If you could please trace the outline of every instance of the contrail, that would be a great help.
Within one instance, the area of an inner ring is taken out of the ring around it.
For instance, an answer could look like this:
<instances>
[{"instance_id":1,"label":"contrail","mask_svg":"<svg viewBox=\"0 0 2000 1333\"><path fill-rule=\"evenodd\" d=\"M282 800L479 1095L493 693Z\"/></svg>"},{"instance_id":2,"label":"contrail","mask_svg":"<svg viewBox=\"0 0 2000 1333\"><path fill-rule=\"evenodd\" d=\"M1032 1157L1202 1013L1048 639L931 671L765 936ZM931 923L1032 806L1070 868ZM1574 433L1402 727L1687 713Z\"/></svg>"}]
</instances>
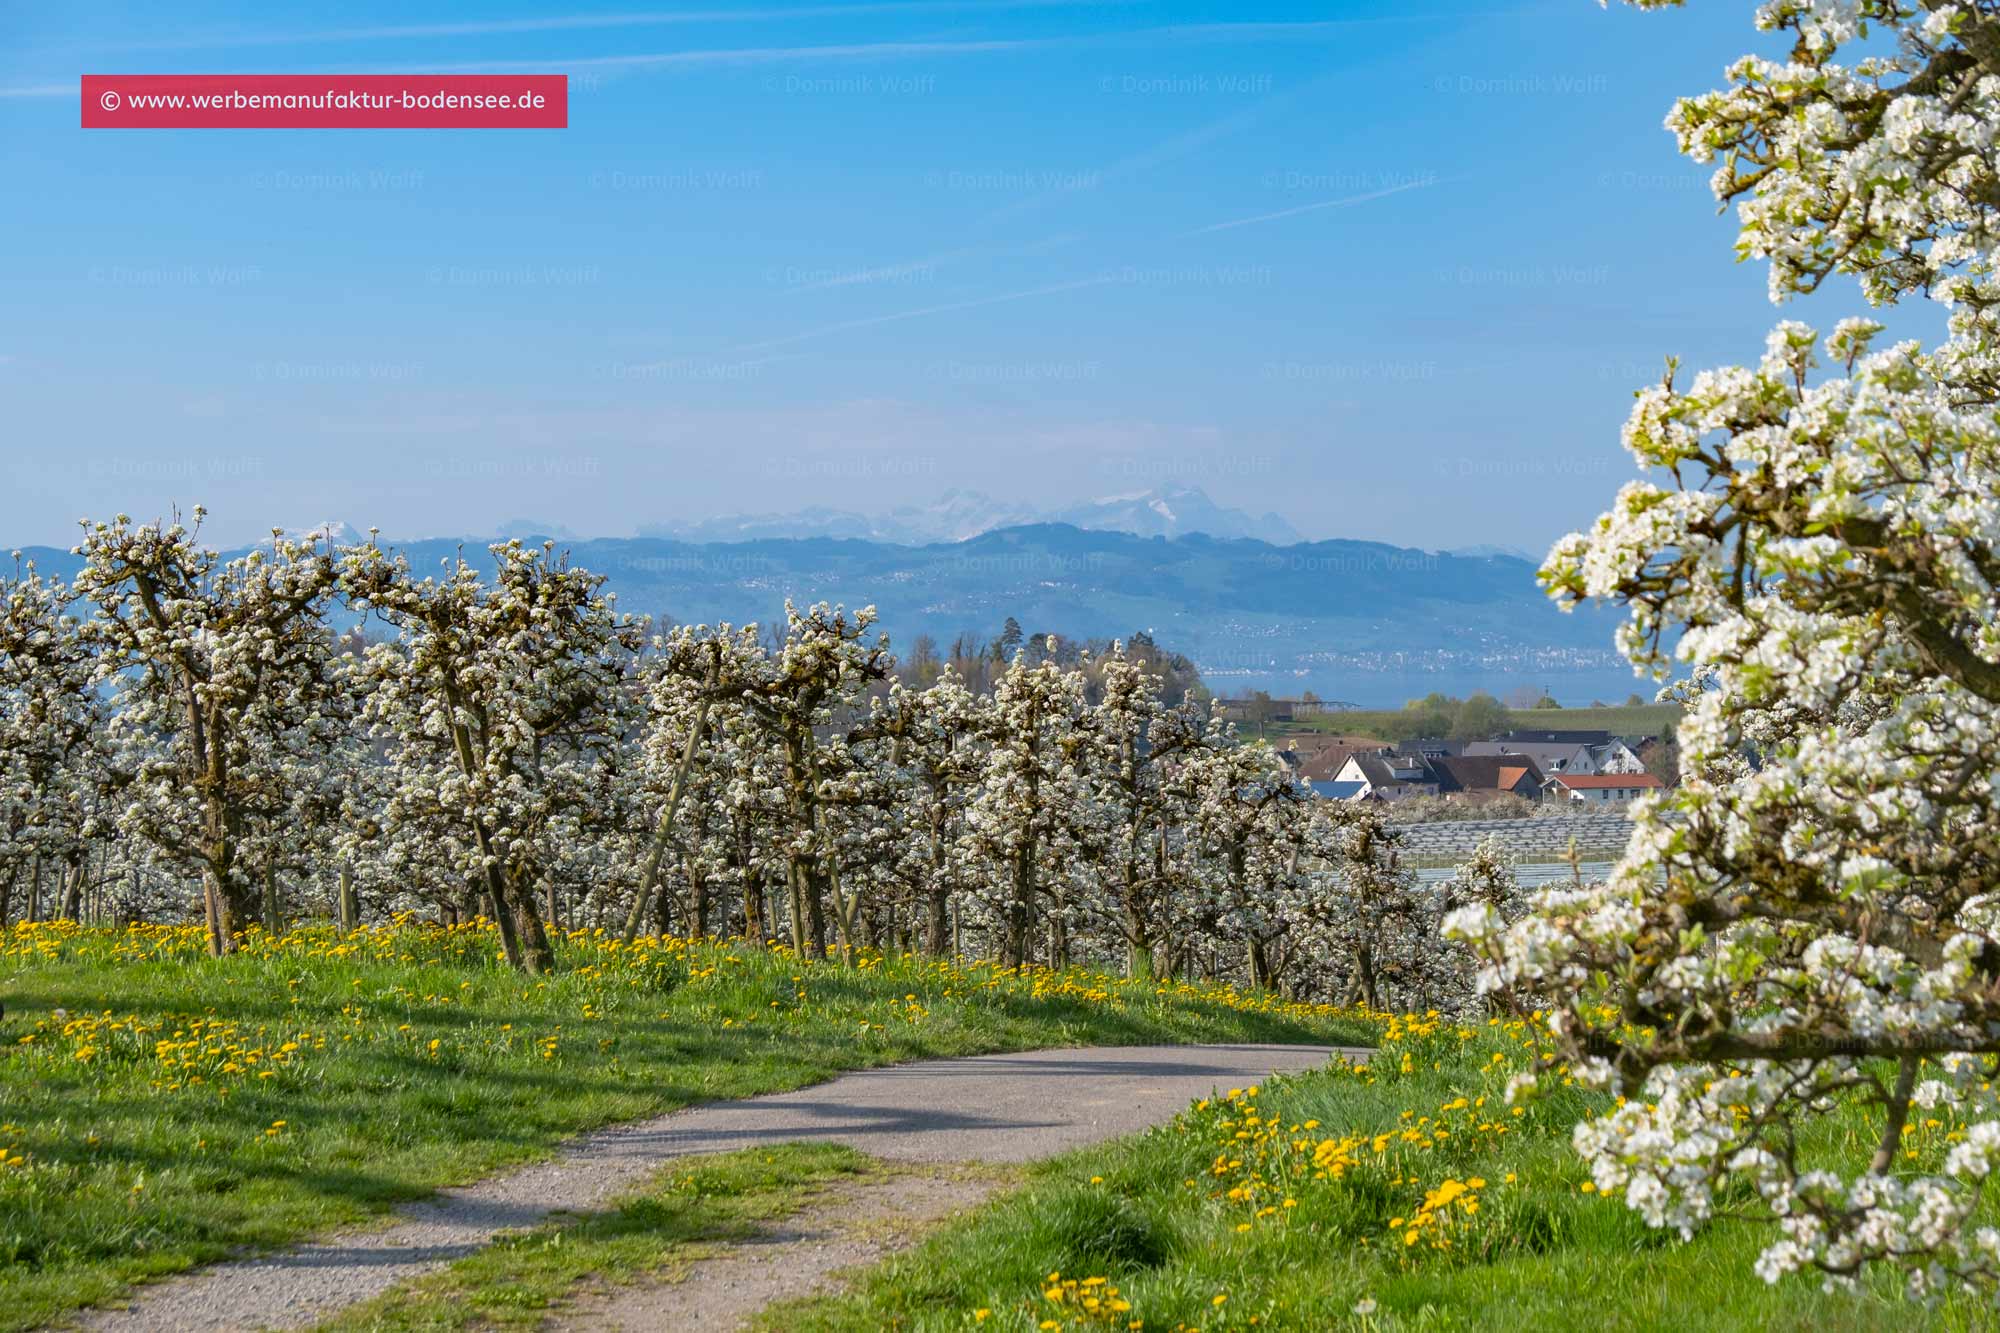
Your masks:
<instances>
[{"instance_id":1,"label":"contrail","mask_svg":"<svg viewBox=\"0 0 2000 1333\"><path fill-rule=\"evenodd\" d=\"M1327 200L1254 216L1217 223L1178 233L1182 237L1199 235L1271 221L1326 209L1348 206L1415 189L1423 188L1440 183L1439 178L1428 178L1365 193L1331 200Z\"/></svg>"},{"instance_id":2,"label":"contrail","mask_svg":"<svg viewBox=\"0 0 2000 1333\"><path fill-rule=\"evenodd\" d=\"M797 61L865 59L890 59L913 56L972 54L1028 49L1049 44L1049 39L984 40L980 41L887 42L815 46L726 48L552 60L503 60L447 64L430 63L421 68L399 69L393 72L558 72L610 69L634 69L724 65L750 65Z\"/></svg>"},{"instance_id":3,"label":"contrail","mask_svg":"<svg viewBox=\"0 0 2000 1333\"><path fill-rule=\"evenodd\" d=\"M828 18L1083 7L1093 0L908 0L898 3L837 3L739 10L715 9L542 17L268 33L215 34L151 42L113 44L100 50L177 50L376 41L434 37L480 36L739 22L746 23ZM1137 0L1104 0L1111 4L1130 4Z\"/></svg>"}]
</instances>

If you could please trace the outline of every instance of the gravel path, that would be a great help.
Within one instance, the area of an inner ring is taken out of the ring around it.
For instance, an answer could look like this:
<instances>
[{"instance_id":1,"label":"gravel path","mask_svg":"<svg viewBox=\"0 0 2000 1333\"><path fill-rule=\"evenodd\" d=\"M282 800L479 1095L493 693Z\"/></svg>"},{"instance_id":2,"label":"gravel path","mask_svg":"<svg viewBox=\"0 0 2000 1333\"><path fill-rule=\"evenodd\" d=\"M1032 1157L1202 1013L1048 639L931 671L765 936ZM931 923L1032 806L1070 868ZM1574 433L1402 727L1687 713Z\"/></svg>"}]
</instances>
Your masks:
<instances>
[{"instance_id":1,"label":"gravel path","mask_svg":"<svg viewBox=\"0 0 2000 1333\"><path fill-rule=\"evenodd\" d=\"M301 1327L473 1252L501 1231L532 1226L552 1212L597 1209L671 1159L799 1140L842 1142L878 1158L909 1162L1023 1162L1143 1129L1214 1090L1323 1064L1336 1048L1271 1045L1067 1049L923 1062L855 1073L793 1092L706 1105L593 1133L571 1141L555 1158L411 1205L387 1228L343 1234L268 1257L225 1264L137 1292L130 1308L91 1313L83 1327L125 1333Z\"/></svg>"},{"instance_id":2,"label":"gravel path","mask_svg":"<svg viewBox=\"0 0 2000 1333\"><path fill-rule=\"evenodd\" d=\"M803 1298L838 1288L840 1273L876 1262L916 1241L929 1228L985 1199L997 1186L996 1181L947 1174L935 1169L832 1189L784 1223L673 1273L579 1299L552 1315L543 1327L552 1330L602 1330L606 1333L711 1333L738 1328L775 1301Z\"/></svg>"}]
</instances>

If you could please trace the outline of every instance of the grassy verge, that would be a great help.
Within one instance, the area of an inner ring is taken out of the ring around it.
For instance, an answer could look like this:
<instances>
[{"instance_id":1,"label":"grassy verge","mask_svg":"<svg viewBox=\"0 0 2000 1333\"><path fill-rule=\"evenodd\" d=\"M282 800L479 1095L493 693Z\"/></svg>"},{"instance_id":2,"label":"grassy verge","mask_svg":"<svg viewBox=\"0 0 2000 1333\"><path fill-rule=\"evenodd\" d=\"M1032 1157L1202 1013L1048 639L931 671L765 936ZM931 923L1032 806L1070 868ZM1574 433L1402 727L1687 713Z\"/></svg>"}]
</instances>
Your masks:
<instances>
[{"instance_id":1,"label":"grassy verge","mask_svg":"<svg viewBox=\"0 0 2000 1333\"><path fill-rule=\"evenodd\" d=\"M1567 1141L1591 1100L1569 1091L1516 1110L1502 1103L1505 1080L1537 1056L1532 1034L1515 1025L1457 1028L1420 1021L1395 1024L1369 1070L1353 1066L1281 1080L1193 1107L1173 1124L1132 1139L1083 1151L1036 1168L1028 1184L875 1271L846 1298L767 1311L760 1326L789 1333L983 1329L1308 1330L1342 1329L1617 1330L1949 1330L1993 1328L1991 1308L1953 1297L1928 1307L1909 1302L1885 1279L1830 1293L1808 1277L1767 1285L1751 1269L1769 1230L1721 1223L1688 1242L1648 1229L1619 1201L1597 1197ZM1925 1124L1909 1140L1919 1159L1945 1151L1950 1124ZM1862 1127L1837 1117L1821 1129L1821 1152Z\"/></svg>"},{"instance_id":2,"label":"grassy verge","mask_svg":"<svg viewBox=\"0 0 2000 1333\"><path fill-rule=\"evenodd\" d=\"M872 956L855 969L736 943L649 941L629 950L585 932L558 941L564 970L542 981L499 967L489 931L402 926L348 935L313 926L279 938L255 935L230 959L206 959L197 929L156 927L117 932L53 924L0 932L0 1330L32 1327L123 1292L130 1284L378 1215L397 1204L541 1155L572 1133L701 1101L792 1088L849 1069L912 1059L1060 1045L1209 1041L1353 1042L1365 1032L1336 1014L1215 988L1136 984L1086 972L1018 975L991 967Z\"/></svg>"},{"instance_id":3,"label":"grassy verge","mask_svg":"<svg viewBox=\"0 0 2000 1333\"><path fill-rule=\"evenodd\" d=\"M603 1213L560 1220L499 1241L432 1276L399 1287L321 1326L325 1333L444 1333L451 1329L539 1328L551 1310L583 1291L616 1285L703 1257L720 1244L748 1239L764 1225L799 1211L826 1183L865 1176L875 1167L864 1155L836 1144L792 1144L719 1156L671 1168Z\"/></svg>"}]
</instances>

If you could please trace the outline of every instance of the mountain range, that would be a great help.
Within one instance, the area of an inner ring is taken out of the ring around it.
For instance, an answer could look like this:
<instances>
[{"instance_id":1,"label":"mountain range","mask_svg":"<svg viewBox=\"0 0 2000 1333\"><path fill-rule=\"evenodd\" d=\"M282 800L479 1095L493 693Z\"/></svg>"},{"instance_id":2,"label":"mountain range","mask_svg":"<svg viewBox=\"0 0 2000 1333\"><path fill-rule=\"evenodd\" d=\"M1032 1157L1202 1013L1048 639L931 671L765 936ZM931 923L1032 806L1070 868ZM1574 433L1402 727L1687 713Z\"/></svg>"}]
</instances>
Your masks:
<instances>
[{"instance_id":1,"label":"mountain range","mask_svg":"<svg viewBox=\"0 0 2000 1333\"><path fill-rule=\"evenodd\" d=\"M1540 594L1533 562L1505 555L1461 556L1359 541L1273 542L1195 534L1170 538L1043 523L996 529L960 540L917 545L847 538L770 538L722 543L650 537L561 540L577 564L604 574L622 609L650 614L663 623L769 622L781 618L785 600L877 606L894 646L905 650L920 633L947 647L961 632L990 640L1011 616L1029 633L1058 632L1078 639L1122 637L1146 629L1164 646L1192 657L1218 693L1254 686L1294 692L1307 686L1330 698L1393 704L1434 688L1456 693L1533 681L1580 696L1629 691L1632 677L1609 650L1613 616L1594 608L1564 616ZM455 538L394 542L421 572L479 545ZM26 552L45 572L69 574L78 562L66 551L41 547Z\"/></svg>"},{"instance_id":2,"label":"mountain range","mask_svg":"<svg viewBox=\"0 0 2000 1333\"><path fill-rule=\"evenodd\" d=\"M1116 531L1141 536L1177 537L1198 534L1224 539L1250 538L1284 546L1303 539L1285 519L1274 513L1259 515L1218 505L1196 487L1170 487L1108 496L1055 509L1003 501L973 490L951 489L930 505L904 505L876 515L820 506L787 512L735 515L642 525L639 535L693 542L735 542L781 538L845 538L903 545L961 542L998 529L1052 523L1093 531Z\"/></svg>"}]
</instances>

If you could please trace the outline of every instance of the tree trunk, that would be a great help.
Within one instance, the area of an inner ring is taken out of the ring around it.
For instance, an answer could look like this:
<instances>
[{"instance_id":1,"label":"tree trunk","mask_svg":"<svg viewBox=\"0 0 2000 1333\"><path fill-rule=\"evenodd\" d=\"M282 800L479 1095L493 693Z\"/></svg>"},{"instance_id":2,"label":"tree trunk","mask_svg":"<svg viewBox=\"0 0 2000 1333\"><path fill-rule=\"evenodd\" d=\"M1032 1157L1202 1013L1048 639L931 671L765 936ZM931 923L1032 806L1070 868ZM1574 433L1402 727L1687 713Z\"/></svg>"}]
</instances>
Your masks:
<instances>
[{"instance_id":1,"label":"tree trunk","mask_svg":"<svg viewBox=\"0 0 2000 1333\"><path fill-rule=\"evenodd\" d=\"M805 894L800 879L800 867L796 857L787 857L787 886L789 897L789 932L794 950L801 956L807 956L807 939L805 917Z\"/></svg>"},{"instance_id":2,"label":"tree trunk","mask_svg":"<svg viewBox=\"0 0 2000 1333\"><path fill-rule=\"evenodd\" d=\"M1362 1003L1372 1010L1379 1009L1377 986L1372 949L1368 944L1364 943L1356 950L1357 983Z\"/></svg>"},{"instance_id":3,"label":"tree trunk","mask_svg":"<svg viewBox=\"0 0 2000 1333\"><path fill-rule=\"evenodd\" d=\"M81 923L84 882L88 875L88 849L78 852L63 880L63 894L57 909L58 919Z\"/></svg>"},{"instance_id":4,"label":"tree trunk","mask_svg":"<svg viewBox=\"0 0 2000 1333\"><path fill-rule=\"evenodd\" d=\"M950 943L949 930L948 893L943 887L928 890L925 903L926 915L924 949L929 956L936 958L945 956Z\"/></svg>"},{"instance_id":5,"label":"tree trunk","mask_svg":"<svg viewBox=\"0 0 2000 1333\"><path fill-rule=\"evenodd\" d=\"M930 882L925 894L926 922L925 950L932 957L943 957L948 945L948 887L945 880L946 855L942 829L943 811L939 810L933 814L931 831Z\"/></svg>"},{"instance_id":6,"label":"tree trunk","mask_svg":"<svg viewBox=\"0 0 2000 1333\"><path fill-rule=\"evenodd\" d=\"M673 933L673 905L672 894L662 891L653 896L652 916L654 933L662 938Z\"/></svg>"},{"instance_id":7,"label":"tree trunk","mask_svg":"<svg viewBox=\"0 0 2000 1333\"><path fill-rule=\"evenodd\" d=\"M528 890L514 895L514 924L518 935L523 968L531 975L543 975L555 971L555 960L549 936L537 911L533 893Z\"/></svg>"},{"instance_id":8,"label":"tree trunk","mask_svg":"<svg viewBox=\"0 0 2000 1333\"><path fill-rule=\"evenodd\" d=\"M351 865L343 864L339 871L338 908L341 928L344 933L350 933L359 928L360 910Z\"/></svg>"},{"instance_id":9,"label":"tree trunk","mask_svg":"<svg viewBox=\"0 0 2000 1333\"><path fill-rule=\"evenodd\" d=\"M522 949L519 928L502 874L497 866L489 864L484 873L487 897L492 910L491 914L501 938L503 954L510 966L518 970L528 970ZM490 845L483 828L476 828L476 839L482 853L490 856Z\"/></svg>"},{"instance_id":10,"label":"tree trunk","mask_svg":"<svg viewBox=\"0 0 2000 1333\"><path fill-rule=\"evenodd\" d=\"M1031 839L1015 853L1013 871L1013 895L1007 909L1002 963L1009 967L1024 967L1028 957L1030 921L1034 888L1033 845Z\"/></svg>"},{"instance_id":11,"label":"tree trunk","mask_svg":"<svg viewBox=\"0 0 2000 1333\"><path fill-rule=\"evenodd\" d=\"M236 949L238 938L259 915L260 907L255 892L236 875L237 821L220 796L228 777L214 749L204 771L204 844L201 850L208 869L204 890L211 895L210 952L217 957Z\"/></svg>"},{"instance_id":12,"label":"tree trunk","mask_svg":"<svg viewBox=\"0 0 2000 1333\"><path fill-rule=\"evenodd\" d=\"M224 894L214 870L204 870L201 880L204 900L205 920L209 937L209 950L212 956L221 957L229 950L231 938L225 927Z\"/></svg>"},{"instance_id":13,"label":"tree trunk","mask_svg":"<svg viewBox=\"0 0 2000 1333\"><path fill-rule=\"evenodd\" d=\"M828 933L822 888L809 863L801 862L799 876L805 900L808 937L813 957L820 959L827 957Z\"/></svg>"},{"instance_id":14,"label":"tree trunk","mask_svg":"<svg viewBox=\"0 0 2000 1333\"><path fill-rule=\"evenodd\" d=\"M690 886L691 908L691 933L696 938L704 939L708 937L711 908L710 890L706 875L693 857L688 857L685 864Z\"/></svg>"},{"instance_id":15,"label":"tree trunk","mask_svg":"<svg viewBox=\"0 0 2000 1333\"><path fill-rule=\"evenodd\" d=\"M1252 935L1247 944L1247 956L1246 960L1251 984L1254 988L1271 989L1272 975L1264 943L1260 938Z\"/></svg>"},{"instance_id":16,"label":"tree trunk","mask_svg":"<svg viewBox=\"0 0 2000 1333\"><path fill-rule=\"evenodd\" d=\"M628 945L635 937L638 924L643 915L647 898L654 890L674 820L706 728L712 705L705 699L698 712L695 727L691 730L676 768L667 799L655 828L644 866L641 882L622 937Z\"/></svg>"},{"instance_id":17,"label":"tree trunk","mask_svg":"<svg viewBox=\"0 0 2000 1333\"><path fill-rule=\"evenodd\" d=\"M739 890L743 903L745 939L762 945L767 937L762 880L757 870L748 820L738 817L733 820L737 837L734 858L739 878Z\"/></svg>"},{"instance_id":18,"label":"tree trunk","mask_svg":"<svg viewBox=\"0 0 2000 1333\"><path fill-rule=\"evenodd\" d=\"M87 865L80 860L71 866L65 878L62 897L57 909L59 919L81 923L83 883L87 873Z\"/></svg>"},{"instance_id":19,"label":"tree trunk","mask_svg":"<svg viewBox=\"0 0 2000 1333\"><path fill-rule=\"evenodd\" d=\"M858 897L849 896L842 889L837 853L830 838L825 836L824 820L815 807L824 859L823 870L835 911L835 922L844 960L850 967L856 963L856 932L860 914Z\"/></svg>"}]
</instances>

